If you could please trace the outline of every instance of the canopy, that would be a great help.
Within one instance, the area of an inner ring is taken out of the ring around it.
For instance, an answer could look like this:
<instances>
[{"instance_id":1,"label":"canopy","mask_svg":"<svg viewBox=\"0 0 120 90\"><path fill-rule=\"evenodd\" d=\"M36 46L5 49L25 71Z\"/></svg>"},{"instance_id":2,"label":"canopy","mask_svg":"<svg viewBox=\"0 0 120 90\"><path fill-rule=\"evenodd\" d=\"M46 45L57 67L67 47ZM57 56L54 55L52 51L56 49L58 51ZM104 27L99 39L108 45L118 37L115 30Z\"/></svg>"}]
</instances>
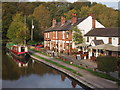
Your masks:
<instances>
[{"instance_id":1,"label":"canopy","mask_svg":"<svg viewBox=\"0 0 120 90\"><path fill-rule=\"evenodd\" d=\"M83 43L75 45L75 47L85 47L89 46L89 45L85 43Z\"/></svg>"},{"instance_id":2,"label":"canopy","mask_svg":"<svg viewBox=\"0 0 120 90\"><path fill-rule=\"evenodd\" d=\"M88 48L95 49L101 49L113 51L120 51L120 46L115 46L108 44L99 44L101 45L91 46Z\"/></svg>"}]
</instances>

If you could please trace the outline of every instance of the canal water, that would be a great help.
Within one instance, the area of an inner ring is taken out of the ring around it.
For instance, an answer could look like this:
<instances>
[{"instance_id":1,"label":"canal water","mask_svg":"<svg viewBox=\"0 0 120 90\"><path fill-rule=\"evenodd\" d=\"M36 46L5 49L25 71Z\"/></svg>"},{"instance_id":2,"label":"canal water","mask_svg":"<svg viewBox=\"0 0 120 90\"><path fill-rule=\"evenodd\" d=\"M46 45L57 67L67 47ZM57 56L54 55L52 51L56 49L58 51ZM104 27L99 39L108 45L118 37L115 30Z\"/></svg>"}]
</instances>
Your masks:
<instances>
[{"instance_id":1,"label":"canal water","mask_svg":"<svg viewBox=\"0 0 120 90\"><path fill-rule=\"evenodd\" d=\"M44 64L35 60L33 60L29 61L29 63L25 65L21 65L7 53L6 53L5 49L6 49L3 45L2 60L2 88L79 88L86 89L86 87L63 73Z\"/></svg>"}]
</instances>

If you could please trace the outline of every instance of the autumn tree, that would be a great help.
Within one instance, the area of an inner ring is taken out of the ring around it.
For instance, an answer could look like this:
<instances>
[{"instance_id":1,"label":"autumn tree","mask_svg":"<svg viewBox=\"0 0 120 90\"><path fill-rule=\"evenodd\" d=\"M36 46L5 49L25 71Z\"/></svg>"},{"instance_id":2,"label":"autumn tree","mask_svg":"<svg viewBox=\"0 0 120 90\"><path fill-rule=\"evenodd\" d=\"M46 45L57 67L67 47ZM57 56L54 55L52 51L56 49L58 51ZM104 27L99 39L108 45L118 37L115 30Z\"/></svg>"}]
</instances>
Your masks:
<instances>
[{"instance_id":1,"label":"autumn tree","mask_svg":"<svg viewBox=\"0 0 120 90\"><path fill-rule=\"evenodd\" d=\"M72 18L72 14L75 13L76 13L78 12L74 9L71 10L66 13L63 14L65 15L67 20ZM78 15L78 14L77 13L77 15Z\"/></svg>"},{"instance_id":2,"label":"autumn tree","mask_svg":"<svg viewBox=\"0 0 120 90\"><path fill-rule=\"evenodd\" d=\"M95 14L98 21L99 21L106 27L114 27L118 26L118 22L117 24L118 20L118 12L111 8L106 7L106 5L98 4L96 4L90 8L90 12Z\"/></svg>"},{"instance_id":3,"label":"autumn tree","mask_svg":"<svg viewBox=\"0 0 120 90\"><path fill-rule=\"evenodd\" d=\"M29 38L29 35L28 28L25 22L23 21L25 20L21 13L17 13L13 18L12 20L13 20L9 27L7 34L7 37L12 40L12 42L16 43L17 44L26 44L26 40L30 39Z\"/></svg>"},{"instance_id":4,"label":"autumn tree","mask_svg":"<svg viewBox=\"0 0 120 90\"><path fill-rule=\"evenodd\" d=\"M81 9L79 13L79 17L84 17L89 15L90 13L90 8L88 6L85 6L81 7Z\"/></svg>"},{"instance_id":5,"label":"autumn tree","mask_svg":"<svg viewBox=\"0 0 120 90\"><path fill-rule=\"evenodd\" d=\"M33 15L38 22L39 24L39 31L40 29L39 35L42 39L43 37L43 31L47 29L49 26L50 28L51 22L51 17L50 13L48 9L42 5L41 5L37 7L36 7L34 11Z\"/></svg>"},{"instance_id":6,"label":"autumn tree","mask_svg":"<svg viewBox=\"0 0 120 90\"><path fill-rule=\"evenodd\" d=\"M82 35L81 30L80 31L77 27L73 27L72 29L73 35L73 42L74 40L75 44L78 44L83 43L84 40Z\"/></svg>"}]
</instances>

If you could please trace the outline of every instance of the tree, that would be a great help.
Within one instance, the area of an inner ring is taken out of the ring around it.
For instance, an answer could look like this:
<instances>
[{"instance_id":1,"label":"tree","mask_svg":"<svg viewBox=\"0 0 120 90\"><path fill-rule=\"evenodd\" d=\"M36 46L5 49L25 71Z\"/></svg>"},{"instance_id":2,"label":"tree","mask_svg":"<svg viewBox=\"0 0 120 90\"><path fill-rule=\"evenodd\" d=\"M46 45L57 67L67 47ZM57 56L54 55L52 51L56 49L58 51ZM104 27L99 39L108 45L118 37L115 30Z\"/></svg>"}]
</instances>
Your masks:
<instances>
[{"instance_id":1,"label":"tree","mask_svg":"<svg viewBox=\"0 0 120 90\"><path fill-rule=\"evenodd\" d=\"M75 43L76 44L84 43L83 42L83 37L81 32L77 27L73 27L72 29L73 35L73 40Z\"/></svg>"},{"instance_id":2,"label":"tree","mask_svg":"<svg viewBox=\"0 0 120 90\"><path fill-rule=\"evenodd\" d=\"M90 13L90 8L87 6L83 6L82 8L81 6L80 15L79 13L80 17L84 17L89 15Z\"/></svg>"},{"instance_id":3,"label":"tree","mask_svg":"<svg viewBox=\"0 0 120 90\"><path fill-rule=\"evenodd\" d=\"M98 70L99 70L103 71L107 73L112 72L117 70L117 58L116 57L108 56L99 56L101 57L97 57L97 62Z\"/></svg>"},{"instance_id":4,"label":"tree","mask_svg":"<svg viewBox=\"0 0 120 90\"><path fill-rule=\"evenodd\" d=\"M66 13L63 14L65 15L67 20L72 18L72 14L75 13L76 13L78 12L74 9L71 10ZM77 15L78 15L78 14L77 13Z\"/></svg>"},{"instance_id":5,"label":"tree","mask_svg":"<svg viewBox=\"0 0 120 90\"><path fill-rule=\"evenodd\" d=\"M106 5L98 4L96 4L90 8L90 13L94 13L96 15L96 19L100 22L106 27L114 27L118 26L118 11L115 11L114 9L106 7Z\"/></svg>"},{"instance_id":6,"label":"tree","mask_svg":"<svg viewBox=\"0 0 120 90\"><path fill-rule=\"evenodd\" d=\"M17 44L26 44L26 42L25 41L29 39L29 35L28 28L25 22L24 23L24 19L21 13L17 13L13 18L13 20L9 27L7 34L7 37L12 40L12 42L16 43Z\"/></svg>"},{"instance_id":7,"label":"tree","mask_svg":"<svg viewBox=\"0 0 120 90\"><path fill-rule=\"evenodd\" d=\"M51 22L51 17L50 13L48 9L42 5L40 5L40 6L35 8L33 15L38 22L39 24L39 28L40 32L39 35L43 40L43 31L47 29L49 26L50 28Z\"/></svg>"},{"instance_id":8,"label":"tree","mask_svg":"<svg viewBox=\"0 0 120 90\"><path fill-rule=\"evenodd\" d=\"M12 21L12 16L15 15L15 14L18 9L16 8L17 4L16 2L9 3L7 2L3 2L2 5L2 38L4 39L8 38L6 36L8 28L9 28L10 24Z\"/></svg>"}]
</instances>

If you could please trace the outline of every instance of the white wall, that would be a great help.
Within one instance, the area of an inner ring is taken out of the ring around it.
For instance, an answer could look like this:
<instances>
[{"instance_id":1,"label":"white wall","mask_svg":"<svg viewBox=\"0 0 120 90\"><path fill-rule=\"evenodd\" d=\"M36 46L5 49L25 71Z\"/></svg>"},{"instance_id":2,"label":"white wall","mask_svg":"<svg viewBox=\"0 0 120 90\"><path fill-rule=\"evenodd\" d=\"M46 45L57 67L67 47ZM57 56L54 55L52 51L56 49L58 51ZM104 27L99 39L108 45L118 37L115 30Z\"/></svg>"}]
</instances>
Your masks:
<instances>
[{"instance_id":1,"label":"white wall","mask_svg":"<svg viewBox=\"0 0 120 90\"><path fill-rule=\"evenodd\" d=\"M96 40L103 40L104 44L108 44L109 42L109 37L96 37ZM118 37L112 37L112 45L117 46L118 46ZM94 40L94 37L93 36L89 36L89 42L87 42L87 36L85 36L85 41L88 45L89 44L93 41L91 40ZM94 46L94 45L93 44L93 46Z\"/></svg>"},{"instance_id":2,"label":"white wall","mask_svg":"<svg viewBox=\"0 0 120 90\"><path fill-rule=\"evenodd\" d=\"M83 35L85 34L92 29L92 17L90 16L88 17L80 23L77 25L78 29L83 30L81 31ZM96 24L96 28L106 28L96 20L95 19Z\"/></svg>"}]
</instances>

